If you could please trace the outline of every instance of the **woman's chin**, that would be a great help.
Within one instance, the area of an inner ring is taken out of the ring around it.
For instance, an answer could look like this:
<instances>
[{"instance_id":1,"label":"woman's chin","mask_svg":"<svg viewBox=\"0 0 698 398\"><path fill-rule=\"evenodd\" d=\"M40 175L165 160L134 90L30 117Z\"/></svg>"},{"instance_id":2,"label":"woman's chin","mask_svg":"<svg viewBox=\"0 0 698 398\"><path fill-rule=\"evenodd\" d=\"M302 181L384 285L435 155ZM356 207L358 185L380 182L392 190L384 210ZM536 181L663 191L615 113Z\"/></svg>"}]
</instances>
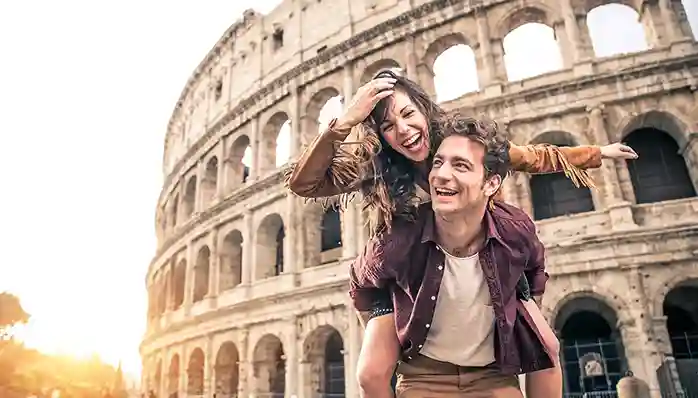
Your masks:
<instances>
[{"instance_id":1,"label":"woman's chin","mask_svg":"<svg viewBox=\"0 0 698 398\"><path fill-rule=\"evenodd\" d=\"M407 158L413 162L418 163L423 162L428 159L429 153L429 149L425 146L421 146L414 150L409 150L405 148L401 148L401 153Z\"/></svg>"}]
</instances>

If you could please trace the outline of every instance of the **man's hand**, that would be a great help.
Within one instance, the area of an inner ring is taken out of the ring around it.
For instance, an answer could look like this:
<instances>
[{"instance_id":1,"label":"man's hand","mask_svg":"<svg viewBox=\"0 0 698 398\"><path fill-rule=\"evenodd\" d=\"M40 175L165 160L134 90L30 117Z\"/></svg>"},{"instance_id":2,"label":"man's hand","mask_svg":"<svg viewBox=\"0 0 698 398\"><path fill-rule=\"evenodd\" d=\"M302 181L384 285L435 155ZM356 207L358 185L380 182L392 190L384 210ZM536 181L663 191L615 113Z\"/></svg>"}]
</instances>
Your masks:
<instances>
[{"instance_id":1,"label":"man's hand","mask_svg":"<svg viewBox=\"0 0 698 398\"><path fill-rule=\"evenodd\" d=\"M615 143L610 145L602 146L600 149L602 158L607 159L622 159L626 160L637 159L638 157L637 153L630 147L621 143Z\"/></svg>"}]
</instances>

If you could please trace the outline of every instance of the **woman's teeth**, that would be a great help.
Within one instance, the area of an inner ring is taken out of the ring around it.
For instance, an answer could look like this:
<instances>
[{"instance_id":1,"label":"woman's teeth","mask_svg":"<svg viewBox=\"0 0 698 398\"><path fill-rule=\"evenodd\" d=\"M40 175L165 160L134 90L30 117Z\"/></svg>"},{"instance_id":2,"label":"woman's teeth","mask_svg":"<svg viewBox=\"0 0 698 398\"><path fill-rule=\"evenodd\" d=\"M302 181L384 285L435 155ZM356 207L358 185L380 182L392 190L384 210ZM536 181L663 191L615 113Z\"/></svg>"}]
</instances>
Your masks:
<instances>
[{"instance_id":1,"label":"woman's teeth","mask_svg":"<svg viewBox=\"0 0 698 398\"><path fill-rule=\"evenodd\" d=\"M452 196L456 194L456 191L450 190L451 189L439 188L435 188L435 192L439 195L448 196Z\"/></svg>"},{"instance_id":2,"label":"woman's teeth","mask_svg":"<svg viewBox=\"0 0 698 398\"><path fill-rule=\"evenodd\" d=\"M422 140L421 139L421 134L416 134L411 137L405 141L404 141L402 145L406 148L409 149L413 149L420 145Z\"/></svg>"}]
</instances>

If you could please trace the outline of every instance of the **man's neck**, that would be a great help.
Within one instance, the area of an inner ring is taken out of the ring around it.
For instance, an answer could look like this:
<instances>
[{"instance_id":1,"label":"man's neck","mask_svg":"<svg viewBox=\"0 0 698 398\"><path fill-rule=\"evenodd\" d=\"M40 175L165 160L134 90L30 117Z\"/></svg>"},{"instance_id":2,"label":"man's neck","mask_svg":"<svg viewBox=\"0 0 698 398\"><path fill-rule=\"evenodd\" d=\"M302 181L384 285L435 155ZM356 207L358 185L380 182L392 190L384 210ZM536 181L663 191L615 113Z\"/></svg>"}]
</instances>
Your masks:
<instances>
[{"instance_id":1,"label":"man's neck","mask_svg":"<svg viewBox=\"0 0 698 398\"><path fill-rule=\"evenodd\" d=\"M484 206L483 208L469 209L460 213L442 214L436 213L435 217L438 242L449 254L459 257L464 257L472 255L480 250L484 236L483 220L486 209Z\"/></svg>"}]
</instances>

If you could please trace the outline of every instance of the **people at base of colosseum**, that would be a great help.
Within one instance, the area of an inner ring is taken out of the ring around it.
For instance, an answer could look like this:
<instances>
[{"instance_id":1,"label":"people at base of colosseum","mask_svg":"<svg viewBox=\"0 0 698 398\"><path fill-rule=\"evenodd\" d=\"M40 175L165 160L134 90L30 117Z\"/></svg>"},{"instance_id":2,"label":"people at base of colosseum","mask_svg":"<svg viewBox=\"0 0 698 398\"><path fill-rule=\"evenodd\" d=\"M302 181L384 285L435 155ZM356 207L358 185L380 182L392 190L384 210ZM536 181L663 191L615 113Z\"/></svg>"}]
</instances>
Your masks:
<instances>
[{"instance_id":1,"label":"people at base of colosseum","mask_svg":"<svg viewBox=\"0 0 698 398\"><path fill-rule=\"evenodd\" d=\"M509 171L508 144L494 124L455 115L445 121L444 138L433 158L433 165L428 177L431 203L421 203L413 214L413 221L397 217L391 230L383 229L369 240L363 253L354 261L350 274L350 294L357 310L365 313L372 310L376 296L389 289L395 308L395 321L402 359L398 366L397 396L402 398L421 397L473 397L486 395L494 397L522 397L517 374L556 369L556 352L550 352L538 326L516 294L516 288L523 275L530 282L531 294L540 301L548 278L545 268L544 247L536 235L534 224L528 215L517 208L492 199ZM560 396L562 392L561 372L548 372L538 396L551 397Z\"/></svg>"},{"instance_id":2,"label":"people at base of colosseum","mask_svg":"<svg viewBox=\"0 0 698 398\"><path fill-rule=\"evenodd\" d=\"M325 132L319 135L303 153L287 179L288 187L298 195L308 197L342 196L360 189L364 194L365 207L377 209L379 224L389 226L394 214L400 216L408 214L413 205L428 199L423 193L428 189L428 183L424 177L430 166L430 151L423 149L429 140L429 148L436 148L441 137L431 129L445 112L430 99L418 85L408 79L390 72L381 72L370 82L359 89L344 116L331 121ZM589 146L562 148L549 145L510 146L509 155L512 169L531 173L564 172L578 185L592 185L591 180L584 170L600 166L601 158L637 158L635 152L629 147L617 143L603 147ZM389 385L395 362L389 358L397 358L398 345L390 296L375 302L372 320L363 324L366 328L360 358L360 385L368 383L383 390L369 396L391 396ZM558 342L537 306L528 307L546 339L549 349L555 353ZM541 372L527 376L527 395L531 398L551 396L536 392L536 386L544 386L546 382L535 378L556 377ZM348 138L353 127L356 137ZM354 150L343 148L352 145ZM391 112L394 107L401 112ZM405 142L411 138L416 142ZM561 372L558 364L556 372Z\"/></svg>"}]
</instances>

